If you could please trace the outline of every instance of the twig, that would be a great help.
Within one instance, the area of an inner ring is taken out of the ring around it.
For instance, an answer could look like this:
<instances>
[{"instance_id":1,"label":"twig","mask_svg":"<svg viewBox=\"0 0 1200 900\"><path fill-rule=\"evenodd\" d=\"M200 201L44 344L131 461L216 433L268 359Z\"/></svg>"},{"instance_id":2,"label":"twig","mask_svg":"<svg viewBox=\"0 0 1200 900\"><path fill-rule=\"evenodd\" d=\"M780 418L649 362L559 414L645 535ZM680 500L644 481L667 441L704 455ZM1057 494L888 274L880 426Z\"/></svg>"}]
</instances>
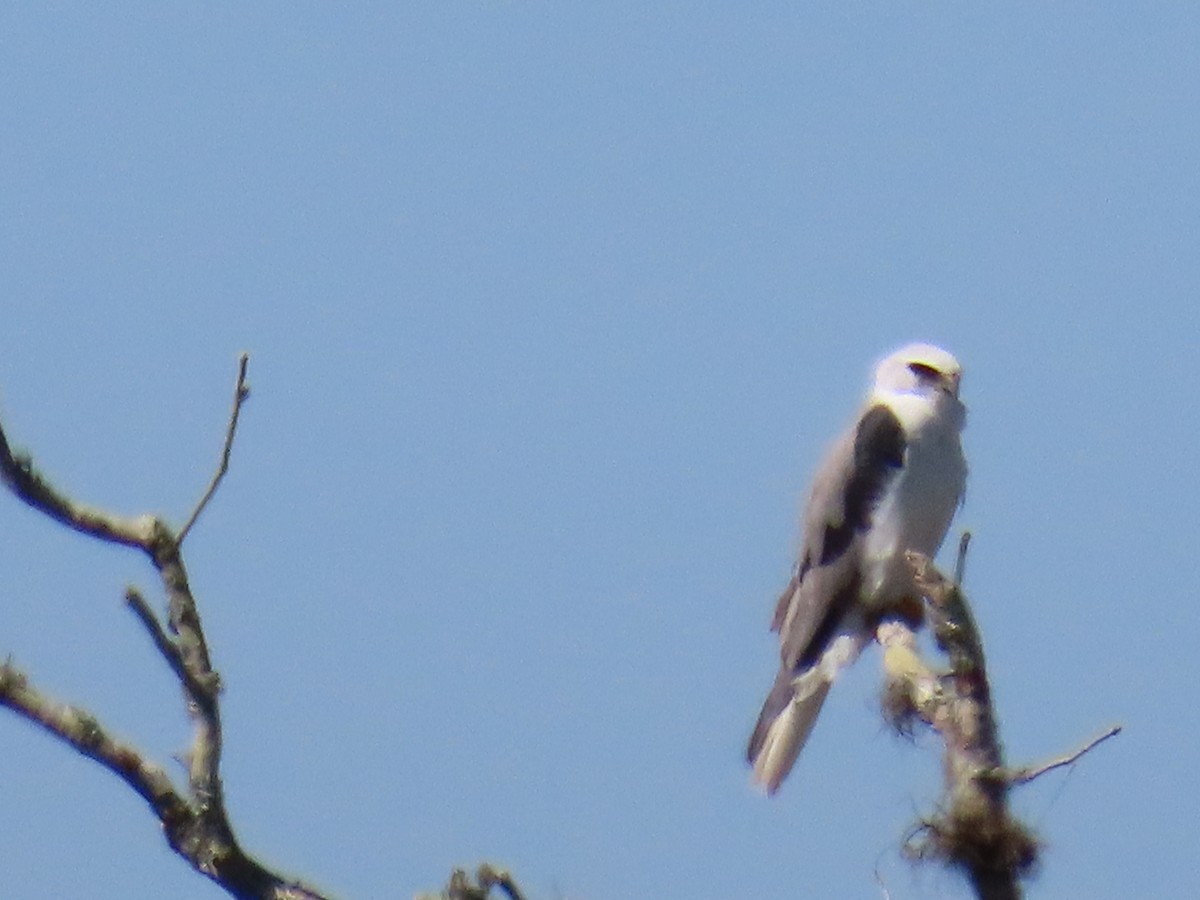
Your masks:
<instances>
[{"instance_id":1,"label":"twig","mask_svg":"<svg viewBox=\"0 0 1200 900\"><path fill-rule=\"evenodd\" d=\"M176 540L178 544L182 544L192 527L215 493L220 483L228 470L232 447L242 406L249 395L249 387L245 381L250 354L243 352L240 357L233 402L218 469L212 477L205 491L185 523L180 529Z\"/></svg>"},{"instance_id":2,"label":"twig","mask_svg":"<svg viewBox=\"0 0 1200 900\"><path fill-rule=\"evenodd\" d=\"M960 538L954 573L954 580L956 584L960 586L965 583L965 569L967 554L972 537L971 531L964 530Z\"/></svg>"},{"instance_id":3,"label":"twig","mask_svg":"<svg viewBox=\"0 0 1200 900\"><path fill-rule=\"evenodd\" d=\"M135 587L129 586L126 590L125 597L127 605L146 629L156 648L189 694L203 694L211 692L211 688L205 685L190 682L191 677L177 644L166 632L146 600Z\"/></svg>"},{"instance_id":4,"label":"twig","mask_svg":"<svg viewBox=\"0 0 1200 900\"><path fill-rule=\"evenodd\" d=\"M1109 728L1086 743L1074 752L1055 758L1048 762L1039 765L1023 767L1007 771L1004 776L1006 781L1011 785L1016 786L1028 783L1052 770L1074 764L1084 755L1106 740L1119 734L1124 726L1116 725Z\"/></svg>"},{"instance_id":5,"label":"twig","mask_svg":"<svg viewBox=\"0 0 1200 900\"><path fill-rule=\"evenodd\" d=\"M874 871L874 879L880 889L882 900L891 900L891 894L883 877L877 865Z\"/></svg>"}]
</instances>

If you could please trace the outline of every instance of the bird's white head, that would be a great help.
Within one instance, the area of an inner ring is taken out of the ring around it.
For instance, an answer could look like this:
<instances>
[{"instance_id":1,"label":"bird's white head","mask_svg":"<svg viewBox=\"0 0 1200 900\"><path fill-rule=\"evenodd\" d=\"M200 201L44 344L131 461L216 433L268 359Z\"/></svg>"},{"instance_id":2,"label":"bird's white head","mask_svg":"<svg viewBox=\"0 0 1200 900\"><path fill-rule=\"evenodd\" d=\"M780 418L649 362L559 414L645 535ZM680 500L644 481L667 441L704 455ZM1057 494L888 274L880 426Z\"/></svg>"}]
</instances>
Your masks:
<instances>
[{"instance_id":1,"label":"bird's white head","mask_svg":"<svg viewBox=\"0 0 1200 900\"><path fill-rule=\"evenodd\" d=\"M903 347L883 359L878 365L875 372L874 392L881 394L914 394L934 399L941 393L957 400L962 372L962 367L951 353L935 345L924 343L913 343Z\"/></svg>"}]
</instances>

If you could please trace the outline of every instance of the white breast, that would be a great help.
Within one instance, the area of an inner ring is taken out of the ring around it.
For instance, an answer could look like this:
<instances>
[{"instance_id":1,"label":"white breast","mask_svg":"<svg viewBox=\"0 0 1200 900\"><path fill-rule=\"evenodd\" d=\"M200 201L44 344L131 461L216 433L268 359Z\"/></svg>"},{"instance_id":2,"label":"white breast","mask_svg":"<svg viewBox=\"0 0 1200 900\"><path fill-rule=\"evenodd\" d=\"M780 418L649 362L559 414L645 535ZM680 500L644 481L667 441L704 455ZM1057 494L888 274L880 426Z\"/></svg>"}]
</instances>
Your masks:
<instances>
[{"instance_id":1,"label":"white breast","mask_svg":"<svg viewBox=\"0 0 1200 900\"><path fill-rule=\"evenodd\" d=\"M911 580L904 557L905 551L912 550L933 556L940 546L963 494L967 469L959 438L964 410L957 402L931 402L929 398L910 395L887 398L905 429L907 440L904 465L890 483L874 513L871 526L865 537L863 599L872 605L893 603L911 593Z\"/></svg>"}]
</instances>

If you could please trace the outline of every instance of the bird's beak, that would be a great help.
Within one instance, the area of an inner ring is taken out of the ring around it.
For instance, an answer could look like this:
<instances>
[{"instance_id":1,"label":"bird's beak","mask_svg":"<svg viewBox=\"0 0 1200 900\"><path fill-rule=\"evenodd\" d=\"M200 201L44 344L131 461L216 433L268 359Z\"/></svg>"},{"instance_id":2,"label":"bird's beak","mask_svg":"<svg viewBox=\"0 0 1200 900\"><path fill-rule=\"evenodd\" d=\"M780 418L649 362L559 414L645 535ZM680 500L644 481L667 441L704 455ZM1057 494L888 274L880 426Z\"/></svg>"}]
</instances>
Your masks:
<instances>
[{"instance_id":1,"label":"bird's beak","mask_svg":"<svg viewBox=\"0 0 1200 900\"><path fill-rule=\"evenodd\" d=\"M941 381L943 389L952 396L958 398L961 377L961 373L957 372L943 374Z\"/></svg>"}]
</instances>

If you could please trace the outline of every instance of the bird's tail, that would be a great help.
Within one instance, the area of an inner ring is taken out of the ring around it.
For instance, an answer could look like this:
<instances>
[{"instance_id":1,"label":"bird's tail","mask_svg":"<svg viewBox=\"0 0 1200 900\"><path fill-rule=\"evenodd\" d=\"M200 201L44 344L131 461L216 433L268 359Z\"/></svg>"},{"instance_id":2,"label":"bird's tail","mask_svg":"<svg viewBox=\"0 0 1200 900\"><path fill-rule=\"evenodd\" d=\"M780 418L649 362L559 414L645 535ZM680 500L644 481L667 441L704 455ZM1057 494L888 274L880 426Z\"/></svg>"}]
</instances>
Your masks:
<instances>
[{"instance_id":1,"label":"bird's tail","mask_svg":"<svg viewBox=\"0 0 1200 900\"><path fill-rule=\"evenodd\" d=\"M829 642L816 661L798 672L788 667L781 670L764 704L749 744L747 756L753 768L753 779L770 794L774 794L790 771L807 740L831 686L842 669L855 661L870 639L870 631L853 629L845 631Z\"/></svg>"},{"instance_id":2,"label":"bird's tail","mask_svg":"<svg viewBox=\"0 0 1200 900\"><path fill-rule=\"evenodd\" d=\"M832 684L832 677L819 665L799 675L787 670L781 670L764 704L749 744L747 758L753 768L753 780L769 794L774 794L790 771L807 740Z\"/></svg>"}]
</instances>

